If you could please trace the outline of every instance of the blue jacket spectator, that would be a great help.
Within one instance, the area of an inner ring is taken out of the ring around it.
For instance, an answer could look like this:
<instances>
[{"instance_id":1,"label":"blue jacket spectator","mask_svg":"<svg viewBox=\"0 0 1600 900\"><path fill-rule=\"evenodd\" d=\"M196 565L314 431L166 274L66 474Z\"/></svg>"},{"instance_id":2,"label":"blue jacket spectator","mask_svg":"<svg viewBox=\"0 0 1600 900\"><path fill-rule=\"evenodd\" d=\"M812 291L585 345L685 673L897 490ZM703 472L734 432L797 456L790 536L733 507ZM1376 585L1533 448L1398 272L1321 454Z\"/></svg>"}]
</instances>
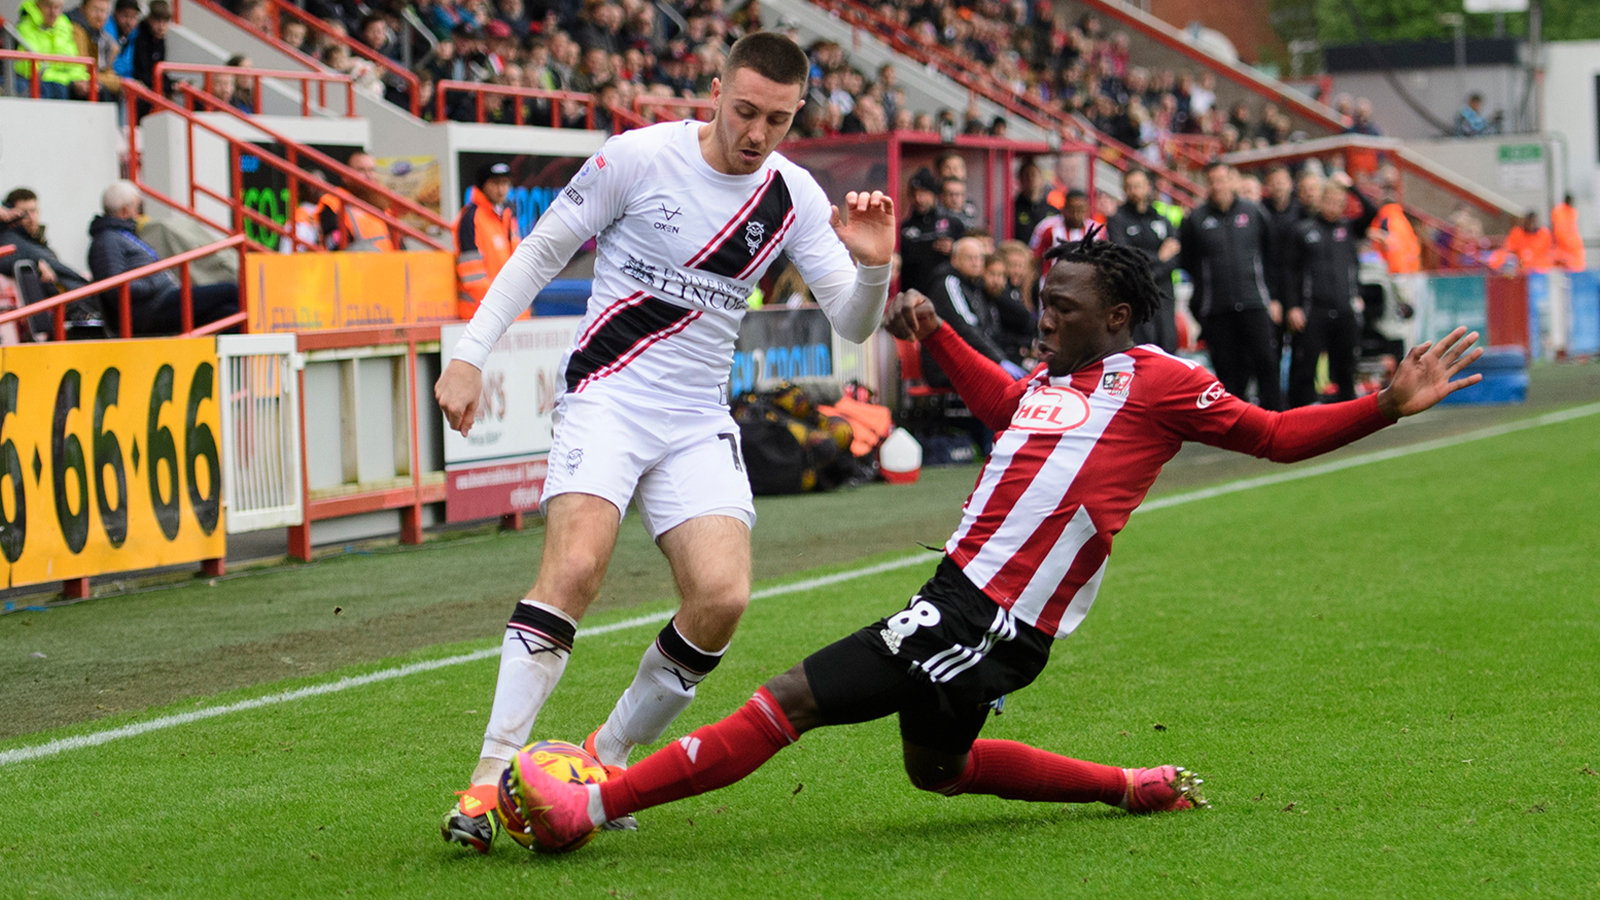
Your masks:
<instances>
[{"instance_id":1,"label":"blue jacket spectator","mask_svg":"<svg viewBox=\"0 0 1600 900\"><path fill-rule=\"evenodd\" d=\"M141 203L138 190L131 182L117 181L107 188L101 200L105 213L94 218L90 225L91 244L89 254L91 269L96 280L103 280L160 261L160 254L137 236L136 218ZM176 268L149 274L130 283L132 333L136 335L175 334L181 329L181 288ZM224 283L192 287L193 323L196 327L238 313L238 284ZM117 328L120 314L120 291L109 291L101 296L101 306L109 327Z\"/></svg>"}]
</instances>

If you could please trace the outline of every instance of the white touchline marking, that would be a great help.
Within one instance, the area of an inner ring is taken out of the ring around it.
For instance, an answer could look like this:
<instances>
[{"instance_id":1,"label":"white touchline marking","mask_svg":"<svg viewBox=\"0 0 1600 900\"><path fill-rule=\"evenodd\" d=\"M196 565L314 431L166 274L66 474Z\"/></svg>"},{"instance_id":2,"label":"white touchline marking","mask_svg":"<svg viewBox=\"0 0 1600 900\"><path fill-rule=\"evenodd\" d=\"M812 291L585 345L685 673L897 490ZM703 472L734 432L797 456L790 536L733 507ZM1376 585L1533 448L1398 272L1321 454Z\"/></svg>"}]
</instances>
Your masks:
<instances>
[{"instance_id":1,"label":"white touchline marking","mask_svg":"<svg viewBox=\"0 0 1600 900\"><path fill-rule=\"evenodd\" d=\"M0 752L0 766L41 758L211 718L332 693L498 656L498 646L455 656L419 662L234 703L177 714L94 733L59 739L42 744ZM1593 403L1526 419L1504 423L1440 439L1353 456L1319 465L1299 468L1277 474L1240 480L1209 488L1172 495L1145 502L1133 512L1152 511L1247 490L1282 483L1563 422L1600 413L1600 403ZM754 591L751 600L781 596L932 562L935 554L923 552L869 566ZM596 636L669 620L676 610L668 610L577 630L578 637Z\"/></svg>"},{"instance_id":2,"label":"white touchline marking","mask_svg":"<svg viewBox=\"0 0 1600 900\"><path fill-rule=\"evenodd\" d=\"M85 748L216 717L333 693L447 667L474 662L498 656L499 646L445 658L423 661L225 705L195 710L88 734L59 739L42 744L0 752L0 766L59 754L67 751ZM936 558L934 554L923 552L873 565L758 590L751 593L752 600L769 598L806 591L859 578L928 563ZM591 637L667 621L676 611L667 610L577 630L577 637Z\"/></svg>"},{"instance_id":3,"label":"white touchline marking","mask_svg":"<svg viewBox=\"0 0 1600 900\"><path fill-rule=\"evenodd\" d=\"M1446 448L1525 430L1568 421L1600 413L1600 403L1592 403L1525 419L1503 423L1448 437L1348 457L1317 465L1297 468L1280 473L1239 480L1208 488L1148 500L1135 509L1134 513L1153 511L1256 488L1279 484L1415 454Z\"/></svg>"}]
</instances>

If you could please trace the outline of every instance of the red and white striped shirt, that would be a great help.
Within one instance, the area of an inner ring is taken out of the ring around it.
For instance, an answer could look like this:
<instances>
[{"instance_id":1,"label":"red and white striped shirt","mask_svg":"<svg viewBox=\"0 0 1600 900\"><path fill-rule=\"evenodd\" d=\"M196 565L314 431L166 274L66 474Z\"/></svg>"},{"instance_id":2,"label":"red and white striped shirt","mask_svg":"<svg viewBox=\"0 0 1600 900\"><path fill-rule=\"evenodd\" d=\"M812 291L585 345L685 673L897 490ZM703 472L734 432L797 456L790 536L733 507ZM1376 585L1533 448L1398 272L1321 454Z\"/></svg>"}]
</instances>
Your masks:
<instances>
[{"instance_id":1,"label":"red and white striped shirt","mask_svg":"<svg viewBox=\"0 0 1600 900\"><path fill-rule=\"evenodd\" d=\"M1073 631L1089 611L1105 573L1113 539L1184 441L1191 440L1288 461L1338 447L1389 424L1372 398L1285 414L1263 412L1226 392L1212 374L1200 366L1147 344L1111 355L1067 376L1051 377L1042 365L1028 379L1001 387L951 330L944 326L927 343L973 411L998 431L991 455L964 507L961 523L944 548L974 585L1021 620L1061 639Z\"/></svg>"}]
</instances>

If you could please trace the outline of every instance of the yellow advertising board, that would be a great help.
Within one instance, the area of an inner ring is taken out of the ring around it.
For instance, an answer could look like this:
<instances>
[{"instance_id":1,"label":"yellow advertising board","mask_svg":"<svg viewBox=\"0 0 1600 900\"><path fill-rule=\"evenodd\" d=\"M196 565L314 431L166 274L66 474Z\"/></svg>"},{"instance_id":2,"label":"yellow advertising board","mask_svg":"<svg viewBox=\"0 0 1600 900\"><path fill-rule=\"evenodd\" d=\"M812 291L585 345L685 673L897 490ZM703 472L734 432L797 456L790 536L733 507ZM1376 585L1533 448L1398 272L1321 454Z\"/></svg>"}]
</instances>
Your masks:
<instances>
[{"instance_id":1,"label":"yellow advertising board","mask_svg":"<svg viewBox=\"0 0 1600 900\"><path fill-rule=\"evenodd\" d=\"M196 561L226 555L221 505L220 418L214 338L30 344L0 348L0 585L15 586Z\"/></svg>"},{"instance_id":2,"label":"yellow advertising board","mask_svg":"<svg viewBox=\"0 0 1600 900\"><path fill-rule=\"evenodd\" d=\"M457 320L455 255L440 251L380 253L363 252L276 254L246 254L244 284L251 331L257 333L385 325L403 325Z\"/></svg>"}]
</instances>

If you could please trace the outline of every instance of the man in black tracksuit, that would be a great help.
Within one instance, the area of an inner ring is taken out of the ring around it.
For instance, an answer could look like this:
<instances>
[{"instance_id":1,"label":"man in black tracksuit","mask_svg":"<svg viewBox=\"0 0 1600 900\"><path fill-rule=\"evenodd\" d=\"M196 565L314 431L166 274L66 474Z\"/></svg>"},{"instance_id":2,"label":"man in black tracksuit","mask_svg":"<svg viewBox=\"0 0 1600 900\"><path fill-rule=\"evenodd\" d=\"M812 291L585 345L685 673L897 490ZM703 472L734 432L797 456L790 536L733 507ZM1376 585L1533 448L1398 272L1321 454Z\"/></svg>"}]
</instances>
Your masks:
<instances>
[{"instance_id":1,"label":"man in black tracksuit","mask_svg":"<svg viewBox=\"0 0 1600 900\"><path fill-rule=\"evenodd\" d=\"M1264 193L1262 207L1267 219L1270 232L1271 253L1264 259L1271 298L1281 304L1287 301L1289 270L1287 255L1290 241L1296 226L1305 218L1315 214L1315 209L1304 209L1295 195L1294 182L1287 166L1278 164L1268 168L1263 179Z\"/></svg>"},{"instance_id":2,"label":"man in black tracksuit","mask_svg":"<svg viewBox=\"0 0 1600 900\"><path fill-rule=\"evenodd\" d=\"M1354 301L1359 292L1358 273L1360 247L1378 210L1361 192L1349 190L1353 182L1342 172L1334 174L1324 186L1317 214L1298 223L1288 250L1291 274L1288 284L1288 327L1295 333L1291 363L1288 400L1291 408L1316 402L1314 382L1318 358L1325 350L1329 356L1329 377L1338 385L1338 400L1354 399L1354 373L1360 327ZM1344 216L1349 194L1354 193L1362 212L1352 219Z\"/></svg>"},{"instance_id":3,"label":"man in black tracksuit","mask_svg":"<svg viewBox=\"0 0 1600 900\"><path fill-rule=\"evenodd\" d=\"M1161 294L1162 303L1151 319L1134 327L1131 334L1137 344L1155 344L1170 353L1178 349L1172 276L1180 250L1175 227L1151 205L1151 186L1148 175L1140 169L1130 169L1123 177L1125 202L1107 223L1107 236L1111 242L1133 247L1143 252L1149 260L1152 275Z\"/></svg>"},{"instance_id":4,"label":"man in black tracksuit","mask_svg":"<svg viewBox=\"0 0 1600 900\"><path fill-rule=\"evenodd\" d=\"M960 220L939 209L938 204L940 186L931 171L923 167L910 178L910 192L913 202L913 211L901 225L899 243L901 259L900 291L914 289L932 297L936 269L950 260L953 243L964 235L965 229Z\"/></svg>"},{"instance_id":5,"label":"man in black tracksuit","mask_svg":"<svg viewBox=\"0 0 1600 900\"><path fill-rule=\"evenodd\" d=\"M1220 161L1207 167L1208 201L1195 208L1179 228L1180 266L1188 272L1196 289L1190 305L1201 325L1201 337L1206 341L1215 373L1227 391L1243 398L1252 379L1257 383L1258 405L1268 409L1281 408L1278 355L1275 351L1274 324L1269 312L1270 296L1263 263L1271 248L1269 227L1261 207L1236 195L1234 170Z\"/></svg>"},{"instance_id":6,"label":"man in black tracksuit","mask_svg":"<svg viewBox=\"0 0 1600 900\"><path fill-rule=\"evenodd\" d=\"M994 339L1000 326L996 310L986 297L984 279L985 258L982 245L977 238L963 238L955 243L950 262L938 268L926 294L942 320L949 323L968 345L1004 368L1015 378L1023 373ZM932 387L949 387L950 383L927 347L921 347L923 380Z\"/></svg>"}]
</instances>

